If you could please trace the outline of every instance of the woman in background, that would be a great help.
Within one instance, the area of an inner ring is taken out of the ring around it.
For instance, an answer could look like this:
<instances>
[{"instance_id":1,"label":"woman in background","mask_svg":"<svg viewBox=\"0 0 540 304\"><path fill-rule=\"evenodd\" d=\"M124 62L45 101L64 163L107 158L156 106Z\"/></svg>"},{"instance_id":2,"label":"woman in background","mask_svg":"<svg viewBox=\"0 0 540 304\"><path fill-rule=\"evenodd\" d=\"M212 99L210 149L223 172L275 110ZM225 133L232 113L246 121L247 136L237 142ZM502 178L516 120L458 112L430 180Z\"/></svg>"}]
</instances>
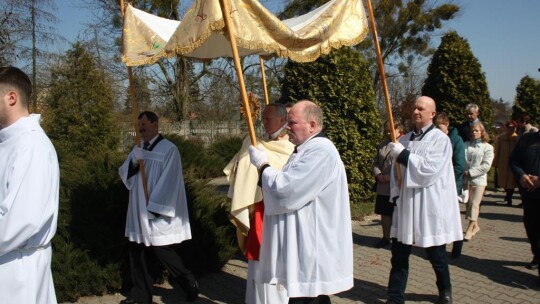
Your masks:
<instances>
[{"instance_id":1,"label":"woman in background","mask_svg":"<svg viewBox=\"0 0 540 304\"><path fill-rule=\"evenodd\" d=\"M517 123L513 121L508 121L506 124L506 132L497 137L495 147L495 155L493 163L493 167L497 169L497 186L504 189L506 193L505 200L508 206L512 206L512 197L517 184L514 176L509 166L509 157L516 144L518 136L517 133Z\"/></svg>"},{"instance_id":2,"label":"woman in background","mask_svg":"<svg viewBox=\"0 0 540 304\"><path fill-rule=\"evenodd\" d=\"M494 157L494 148L489 143L489 136L485 130L484 126L480 123L474 123L471 127L471 140L465 143L465 154L467 167L464 175L467 179L469 191L469 199L467 206L466 216L469 220L469 224L464 237L468 242L480 229L478 222L480 208L480 204L482 200L485 188L487 185L487 174L492 164Z\"/></svg>"}]
</instances>

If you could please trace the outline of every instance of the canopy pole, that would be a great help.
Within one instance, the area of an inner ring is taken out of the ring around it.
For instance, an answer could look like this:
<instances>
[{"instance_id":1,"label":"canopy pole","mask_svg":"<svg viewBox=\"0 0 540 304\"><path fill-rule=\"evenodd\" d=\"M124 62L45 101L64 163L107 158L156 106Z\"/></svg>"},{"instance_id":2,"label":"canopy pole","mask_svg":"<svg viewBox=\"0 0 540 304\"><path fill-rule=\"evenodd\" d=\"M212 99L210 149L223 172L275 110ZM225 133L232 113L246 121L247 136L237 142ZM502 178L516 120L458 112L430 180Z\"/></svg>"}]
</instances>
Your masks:
<instances>
[{"instance_id":1,"label":"canopy pole","mask_svg":"<svg viewBox=\"0 0 540 304\"><path fill-rule=\"evenodd\" d=\"M388 115L388 120L391 130L391 138L392 142L396 142L394 121L393 118L391 105L385 73L383 60L377 34L376 26L372 7L371 0L366 0L367 4L372 34L376 51L378 63L379 72L381 76L381 81L383 89L385 100L386 107ZM400 167L396 166L398 178L398 182L400 189L402 180L401 176Z\"/></svg>"},{"instance_id":2,"label":"canopy pole","mask_svg":"<svg viewBox=\"0 0 540 304\"><path fill-rule=\"evenodd\" d=\"M248 125L249 133L252 145L255 146L257 145L256 137L251 114L251 110L249 106L247 94L244 81L242 69L240 62L239 55L236 43L234 32L234 28L230 13L229 0L220 0L221 7L231 46L233 54L235 66L240 87L242 102L244 106L245 110L246 121Z\"/></svg>"},{"instance_id":3,"label":"canopy pole","mask_svg":"<svg viewBox=\"0 0 540 304\"><path fill-rule=\"evenodd\" d=\"M262 78L263 87L264 91L265 103L267 106L269 103L269 99L266 80L265 73L265 69L263 57L259 56L260 61L260 65Z\"/></svg>"},{"instance_id":4,"label":"canopy pole","mask_svg":"<svg viewBox=\"0 0 540 304\"><path fill-rule=\"evenodd\" d=\"M135 94L133 76L132 70L130 66L127 66L128 77L129 83L129 92L132 110L132 116L136 139L135 139L137 147L141 148L140 139L140 135L138 125L138 108L136 99ZM147 206L149 202L149 194L146 179L145 169L143 160L139 160L138 162L146 201ZM124 17L124 1L120 0L120 5L122 20Z\"/></svg>"}]
</instances>

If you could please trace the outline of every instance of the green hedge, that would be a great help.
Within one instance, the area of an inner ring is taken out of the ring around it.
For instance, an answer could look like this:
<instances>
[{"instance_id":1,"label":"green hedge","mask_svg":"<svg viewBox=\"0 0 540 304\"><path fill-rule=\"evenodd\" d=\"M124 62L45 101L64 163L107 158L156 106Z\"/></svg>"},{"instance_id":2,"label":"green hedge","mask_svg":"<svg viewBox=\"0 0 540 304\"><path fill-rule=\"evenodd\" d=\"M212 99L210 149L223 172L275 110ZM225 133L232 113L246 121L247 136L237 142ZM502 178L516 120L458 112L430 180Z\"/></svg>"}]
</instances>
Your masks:
<instances>
[{"instance_id":1,"label":"green hedge","mask_svg":"<svg viewBox=\"0 0 540 304\"><path fill-rule=\"evenodd\" d=\"M124 237L125 221L128 199L128 193L118 176L118 168L126 157L125 153L88 153L89 157L83 158L72 156L64 150L59 155L61 170L60 209L57 234L53 240L53 258L52 267L58 301L76 301L80 296L99 295L129 287L130 281L127 252L128 240ZM186 264L198 275L219 270L237 251L235 231L228 218L230 204L225 195L207 183L207 178L222 175L221 171L228 160L240 147L242 139L224 139L207 148L200 142L174 137L169 137L180 149L183 162L193 239L178 245L178 250L186 260Z\"/></svg>"},{"instance_id":2,"label":"green hedge","mask_svg":"<svg viewBox=\"0 0 540 304\"><path fill-rule=\"evenodd\" d=\"M243 139L239 137L224 137L215 141L215 142L206 148L203 141L195 137L187 139L176 135L166 135L166 138L176 144L180 150L184 172L185 174L189 173L195 178L211 178L223 176L223 169L241 147Z\"/></svg>"}]
</instances>

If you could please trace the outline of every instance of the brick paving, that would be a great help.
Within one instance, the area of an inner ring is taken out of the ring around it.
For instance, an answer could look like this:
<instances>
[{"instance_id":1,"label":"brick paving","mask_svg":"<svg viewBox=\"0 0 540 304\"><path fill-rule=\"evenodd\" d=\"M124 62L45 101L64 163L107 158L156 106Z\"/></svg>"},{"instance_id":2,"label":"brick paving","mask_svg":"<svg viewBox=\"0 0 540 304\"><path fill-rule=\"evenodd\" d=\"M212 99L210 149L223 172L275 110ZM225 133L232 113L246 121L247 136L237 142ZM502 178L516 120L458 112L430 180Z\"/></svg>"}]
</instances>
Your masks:
<instances>
[{"instance_id":1,"label":"brick paving","mask_svg":"<svg viewBox=\"0 0 540 304\"><path fill-rule=\"evenodd\" d=\"M452 279L454 304L496 304L501 303L540 304L540 288L536 285L538 281L538 272L524 267L532 258L522 221L522 209L517 207L507 207L503 201L504 192L486 191L482 205L479 222L481 230L470 242L464 243L462 257L450 260L450 270ZM353 227L355 278L354 287L350 290L331 297L333 303L341 304L350 303L384 303L386 286L390 269L390 247L382 249L374 248L382 233L378 219L374 216L360 222L355 222ZM247 264L240 256L229 261L221 272L212 274L199 278L201 297L194 303L244 303L245 281L247 270ZM406 303L434 303L437 299L437 289L435 285L435 276L423 249L414 247L410 259L410 271L406 293ZM183 303L183 294L167 285L156 286L154 302L158 304ZM86 304L101 304L118 303L124 296L116 294L99 297L81 298L77 303ZM463 227L468 223L463 216L465 205L461 205ZM514 195L514 204L520 203L518 195ZM446 250L451 250L451 244Z\"/></svg>"}]
</instances>

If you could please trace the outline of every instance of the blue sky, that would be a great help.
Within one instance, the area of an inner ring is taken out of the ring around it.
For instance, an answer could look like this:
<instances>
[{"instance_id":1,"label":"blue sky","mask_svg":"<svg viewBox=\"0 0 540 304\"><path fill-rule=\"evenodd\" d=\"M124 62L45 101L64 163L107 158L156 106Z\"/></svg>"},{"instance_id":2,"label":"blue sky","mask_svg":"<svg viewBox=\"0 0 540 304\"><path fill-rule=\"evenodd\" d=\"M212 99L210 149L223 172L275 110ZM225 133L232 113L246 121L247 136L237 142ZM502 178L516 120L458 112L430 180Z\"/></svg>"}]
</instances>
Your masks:
<instances>
[{"instance_id":1,"label":"blue sky","mask_svg":"<svg viewBox=\"0 0 540 304\"><path fill-rule=\"evenodd\" d=\"M540 80L540 6L540 0L460 0L456 1L462 8L459 16L447 24L446 28L456 30L459 35L467 39L473 53L479 60L486 77L491 97L497 99L501 98L508 102L513 102L515 95L515 89L522 77L527 75ZM91 12L81 8L82 0L56 0L60 22L57 26L59 33L64 36L72 43L84 27L84 23L88 21L91 16ZM267 0L262 2L266 5L281 5L284 0Z\"/></svg>"}]
</instances>

